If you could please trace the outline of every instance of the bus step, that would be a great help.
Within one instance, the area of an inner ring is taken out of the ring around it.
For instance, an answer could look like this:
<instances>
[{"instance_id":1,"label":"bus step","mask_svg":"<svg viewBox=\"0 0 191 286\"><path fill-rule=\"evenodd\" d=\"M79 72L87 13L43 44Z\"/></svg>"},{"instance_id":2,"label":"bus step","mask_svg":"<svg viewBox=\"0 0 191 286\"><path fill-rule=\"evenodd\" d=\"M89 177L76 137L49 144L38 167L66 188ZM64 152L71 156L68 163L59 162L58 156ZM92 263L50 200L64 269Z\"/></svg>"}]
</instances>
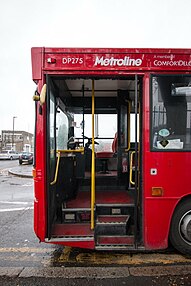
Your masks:
<instances>
[{"instance_id":1,"label":"bus step","mask_svg":"<svg viewBox=\"0 0 191 286\"><path fill-rule=\"evenodd\" d=\"M97 245L95 248L96 250L101 251L134 251L135 249L134 245Z\"/></svg>"},{"instance_id":2,"label":"bus step","mask_svg":"<svg viewBox=\"0 0 191 286\"><path fill-rule=\"evenodd\" d=\"M90 209L79 209L75 208L77 209L68 209L62 210L62 222L65 223L75 223L90 222L91 216L91 214Z\"/></svg>"},{"instance_id":3,"label":"bus step","mask_svg":"<svg viewBox=\"0 0 191 286\"><path fill-rule=\"evenodd\" d=\"M132 212L130 209L133 209L134 205L135 204L120 204L114 203L116 204L96 204L96 212L98 216L115 215L127 215Z\"/></svg>"},{"instance_id":4,"label":"bus step","mask_svg":"<svg viewBox=\"0 0 191 286\"><path fill-rule=\"evenodd\" d=\"M134 245L134 236L128 235L123 235L107 236L101 235L97 237L97 245L101 246L116 245Z\"/></svg>"},{"instance_id":5,"label":"bus step","mask_svg":"<svg viewBox=\"0 0 191 286\"><path fill-rule=\"evenodd\" d=\"M127 231L127 226L130 216L128 215L100 215L97 217L96 224L96 234L99 235L126 235Z\"/></svg>"},{"instance_id":6,"label":"bus step","mask_svg":"<svg viewBox=\"0 0 191 286\"><path fill-rule=\"evenodd\" d=\"M93 237L94 239L94 231L90 229L90 224L89 222L87 223L81 223L75 224L77 223L60 224L60 223L53 225L52 230L52 238L66 238L64 239L72 238L76 239L78 237Z\"/></svg>"}]
</instances>

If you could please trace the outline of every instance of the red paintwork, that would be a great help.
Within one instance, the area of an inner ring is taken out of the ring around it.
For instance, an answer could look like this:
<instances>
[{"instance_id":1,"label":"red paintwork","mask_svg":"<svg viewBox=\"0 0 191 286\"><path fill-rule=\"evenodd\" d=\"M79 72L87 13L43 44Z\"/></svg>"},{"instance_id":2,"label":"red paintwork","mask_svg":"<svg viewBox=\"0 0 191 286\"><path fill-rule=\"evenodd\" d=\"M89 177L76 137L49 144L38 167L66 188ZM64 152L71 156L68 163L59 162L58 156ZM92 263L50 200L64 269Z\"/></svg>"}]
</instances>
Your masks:
<instances>
[{"instance_id":1,"label":"red paintwork","mask_svg":"<svg viewBox=\"0 0 191 286\"><path fill-rule=\"evenodd\" d=\"M46 214L47 210L46 211L47 206L46 201L47 201L46 192L46 150L45 146L46 138L46 110L44 105L43 108L43 116L39 116L39 111L40 105L38 101L37 105L36 132L35 140L36 140L35 144L36 160L34 168L36 171L36 175L34 178L34 229L36 234L40 241L44 241L46 233L47 218L45 214ZM44 83L43 81L39 81L38 86L38 91L40 91Z\"/></svg>"},{"instance_id":2,"label":"red paintwork","mask_svg":"<svg viewBox=\"0 0 191 286\"><path fill-rule=\"evenodd\" d=\"M32 70L33 80L38 83L38 92L44 83L44 74L82 75L92 76L97 75L101 76L108 75L113 76L118 75L143 74L143 80L143 146L142 150L143 178L143 236L145 249L153 249L166 248L168 244L168 236L170 223L173 212L179 201L185 196L191 194L189 175L189 171L191 168L191 152L150 152L150 138L149 95L150 82L149 81L150 73L184 73L191 74L191 49L94 49L32 48ZM37 159L35 168L37 175L35 180L34 229L41 242L45 240L47 223L46 184L46 127L45 104L43 107L43 117L37 111L36 146L36 157ZM65 245L94 248L94 242L64 242ZM151 197L151 191L152 187L162 187L165 191L163 197ZM122 65L122 59L127 62L129 57L136 61L137 66ZM157 168L157 176L150 176L150 168ZM99 64L95 65L96 56L99 56L99 63L102 56L104 65ZM118 60L118 65L108 65L109 59L115 59L115 64ZM49 58L53 59L51 63L47 62ZM113 201L111 196L111 202Z\"/></svg>"},{"instance_id":3,"label":"red paintwork","mask_svg":"<svg viewBox=\"0 0 191 286\"><path fill-rule=\"evenodd\" d=\"M144 122L143 123L144 128L143 137L143 178L144 200L143 198L144 206L144 214L143 218L144 222L144 241L146 249L162 249L168 247L168 236L171 219L174 210L178 202L185 196L191 194L191 189L189 179L189 171L191 167L191 152L150 152L150 127L149 104L149 74L146 74L144 81L144 104L143 108L144 112L143 117ZM162 187L164 190L164 195L161 197L152 197L151 194L152 187ZM157 168L157 176L150 175L150 168Z\"/></svg>"},{"instance_id":4,"label":"red paintwork","mask_svg":"<svg viewBox=\"0 0 191 286\"><path fill-rule=\"evenodd\" d=\"M42 48L32 48L32 58L33 80L37 81L42 79L42 72L47 72L57 74L62 73L62 71L66 71L71 74L81 74L88 71L88 73L104 71L109 74L116 73L123 70L126 74L129 71L137 73L143 71L190 71L191 63L191 50L187 49L86 49ZM125 59L125 64L123 65L121 60L118 65L113 61L113 65L108 65L108 59L121 59ZM96 64L96 57L106 59L105 66L98 63ZM141 60L137 62L138 66L128 65L130 59ZM54 62L48 62L48 59L54 59Z\"/></svg>"},{"instance_id":5,"label":"red paintwork","mask_svg":"<svg viewBox=\"0 0 191 286\"><path fill-rule=\"evenodd\" d=\"M126 244L129 245L133 245L134 243L134 237L132 236L99 236L98 239L98 243L102 245L109 245L113 244L120 245L120 244L122 245Z\"/></svg>"}]
</instances>

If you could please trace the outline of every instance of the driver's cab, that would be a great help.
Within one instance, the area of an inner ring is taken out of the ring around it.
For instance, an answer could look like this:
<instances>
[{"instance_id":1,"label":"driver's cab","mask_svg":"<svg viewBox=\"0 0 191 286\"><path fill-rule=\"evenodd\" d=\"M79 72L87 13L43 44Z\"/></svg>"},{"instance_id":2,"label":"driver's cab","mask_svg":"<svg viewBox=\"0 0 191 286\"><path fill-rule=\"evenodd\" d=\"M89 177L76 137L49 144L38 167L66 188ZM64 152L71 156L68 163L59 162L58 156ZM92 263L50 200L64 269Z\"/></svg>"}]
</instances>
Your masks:
<instances>
[{"instance_id":1,"label":"driver's cab","mask_svg":"<svg viewBox=\"0 0 191 286\"><path fill-rule=\"evenodd\" d=\"M53 78L52 91L56 86L59 88L56 100L56 150L60 152L57 181L57 189L62 191L64 183L65 195L62 194L63 199L69 199L74 197L80 189L84 189L90 187L92 165L92 158L95 164L95 172L96 188L107 186L107 188L114 188L118 187L127 189L130 185L130 181L133 182L132 166L130 166L130 153L134 151L135 146L134 142L139 140L138 133L139 117L136 118L136 127L137 131L135 133L135 82L130 79L110 80L112 79L98 79L94 80L94 114L92 114L92 79L59 79ZM63 165L62 161L66 161L67 171L63 172L61 166ZM95 156L92 157L92 133L93 135ZM63 175L59 176L60 173L65 173L67 178ZM138 107L136 116L139 116ZM53 175L52 182L55 179L53 171ZM60 84L61 80L65 83ZM74 184L70 183L75 180Z\"/></svg>"},{"instance_id":2,"label":"driver's cab","mask_svg":"<svg viewBox=\"0 0 191 286\"><path fill-rule=\"evenodd\" d=\"M96 171L96 175L105 174L109 175L113 174L117 175L113 171L117 172L117 165L118 164L111 162L115 160L109 160L115 157L116 162L117 156L116 157L117 149L117 114L100 114L96 113L95 116L95 135L94 139L95 149L94 148L95 155ZM74 132L74 136L77 146L84 146L85 171L84 176L89 176L88 172L91 172L92 150L92 114L84 114L84 120L82 120L82 115L76 114L74 116L75 123ZM104 160L107 160L107 167ZM113 149L115 145L115 150Z\"/></svg>"},{"instance_id":3,"label":"driver's cab","mask_svg":"<svg viewBox=\"0 0 191 286\"><path fill-rule=\"evenodd\" d=\"M74 164L75 172L75 176L79 184L79 189L87 187L91 185L90 181L92 176L92 131L94 128L94 152L96 188L106 186L109 188L115 188L118 186L122 185L127 189L129 185L129 152L133 145L130 141L134 135L130 131L130 123L132 104L127 90L115 90L115 97L101 97L98 92L95 91L95 104L94 123L92 120L91 106L92 102L91 93L88 92L89 97L83 97L83 101L79 98L74 100L74 106L69 106L65 107L66 112L65 113L68 119L68 134L67 143L64 149L60 150L60 145L57 149L61 151L61 158L65 158L71 156L76 159ZM70 171L73 177L74 171ZM58 132L59 134L59 128L57 127ZM82 152L77 151L82 150Z\"/></svg>"}]
</instances>

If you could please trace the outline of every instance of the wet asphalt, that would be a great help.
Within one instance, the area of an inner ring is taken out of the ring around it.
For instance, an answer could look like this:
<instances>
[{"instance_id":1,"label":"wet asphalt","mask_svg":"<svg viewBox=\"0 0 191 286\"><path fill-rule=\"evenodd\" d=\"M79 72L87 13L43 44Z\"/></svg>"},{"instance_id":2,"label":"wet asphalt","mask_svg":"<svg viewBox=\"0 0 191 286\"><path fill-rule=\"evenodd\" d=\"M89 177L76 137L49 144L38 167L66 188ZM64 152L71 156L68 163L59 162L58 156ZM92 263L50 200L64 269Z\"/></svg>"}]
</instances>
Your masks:
<instances>
[{"instance_id":1,"label":"wet asphalt","mask_svg":"<svg viewBox=\"0 0 191 286\"><path fill-rule=\"evenodd\" d=\"M160 286L165 285L173 286L184 285L191 285L191 262L190 258L179 260L172 261L165 258L162 262L160 254L156 260L152 260L156 254L150 254L150 261L147 255L141 254L144 258L138 263L136 259L131 263L121 263L122 258L121 254L116 254L100 253L93 251L83 251L81 252L77 249L69 249L69 254L67 254L67 248L58 247L49 245L38 245L37 239L32 232L32 237L31 241L23 240L22 250L27 252L27 259L23 261L23 257L19 251L20 245L17 247L7 247L7 251L14 249L15 252L5 264L0 263L0 284L5 286L10 285L17 286L26 285L52 285L84 285L134 285L138 286L147 285L147 286L154 285ZM24 178L32 178L32 165L20 165L8 169L9 175ZM22 222L18 216L19 223L15 228L15 232L18 227L19 231L23 233L32 223L32 210L29 208L18 215L25 218ZM5 250L7 241L3 239L1 233L1 243ZM16 222L16 217L11 215L9 219ZM22 242L22 237L18 237L18 241ZM7 237L9 233L9 228L7 228ZM13 236L10 241L15 241ZM14 255L17 256L14 263ZM34 258L34 267L32 262ZM8 218L6 217L5 224Z\"/></svg>"},{"instance_id":2,"label":"wet asphalt","mask_svg":"<svg viewBox=\"0 0 191 286\"><path fill-rule=\"evenodd\" d=\"M32 165L24 164L26 165L22 164L12 168L9 168L9 173L16 176L28 178L32 178L32 169L33 169Z\"/></svg>"}]
</instances>

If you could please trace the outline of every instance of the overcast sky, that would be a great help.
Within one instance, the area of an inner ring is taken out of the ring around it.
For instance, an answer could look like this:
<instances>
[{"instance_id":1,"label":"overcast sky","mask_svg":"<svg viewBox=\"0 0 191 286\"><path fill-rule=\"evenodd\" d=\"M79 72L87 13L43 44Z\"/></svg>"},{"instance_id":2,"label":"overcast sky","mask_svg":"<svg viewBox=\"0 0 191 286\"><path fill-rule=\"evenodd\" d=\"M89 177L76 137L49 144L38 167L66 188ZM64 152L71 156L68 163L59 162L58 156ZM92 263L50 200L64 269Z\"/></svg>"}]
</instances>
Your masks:
<instances>
[{"instance_id":1,"label":"overcast sky","mask_svg":"<svg viewBox=\"0 0 191 286\"><path fill-rule=\"evenodd\" d=\"M1 84L0 99L0 129L13 129L13 117L16 116L15 123L15 130L21 130L33 132L34 127L34 105L32 98L35 89L35 85L32 81L30 49L34 46L57 47L104 47L165 48L191 48L191 18L190 14L191 8L191 0L102 0L1 0L0 5L0 80Z\"/></svg>"}]
</instances>

